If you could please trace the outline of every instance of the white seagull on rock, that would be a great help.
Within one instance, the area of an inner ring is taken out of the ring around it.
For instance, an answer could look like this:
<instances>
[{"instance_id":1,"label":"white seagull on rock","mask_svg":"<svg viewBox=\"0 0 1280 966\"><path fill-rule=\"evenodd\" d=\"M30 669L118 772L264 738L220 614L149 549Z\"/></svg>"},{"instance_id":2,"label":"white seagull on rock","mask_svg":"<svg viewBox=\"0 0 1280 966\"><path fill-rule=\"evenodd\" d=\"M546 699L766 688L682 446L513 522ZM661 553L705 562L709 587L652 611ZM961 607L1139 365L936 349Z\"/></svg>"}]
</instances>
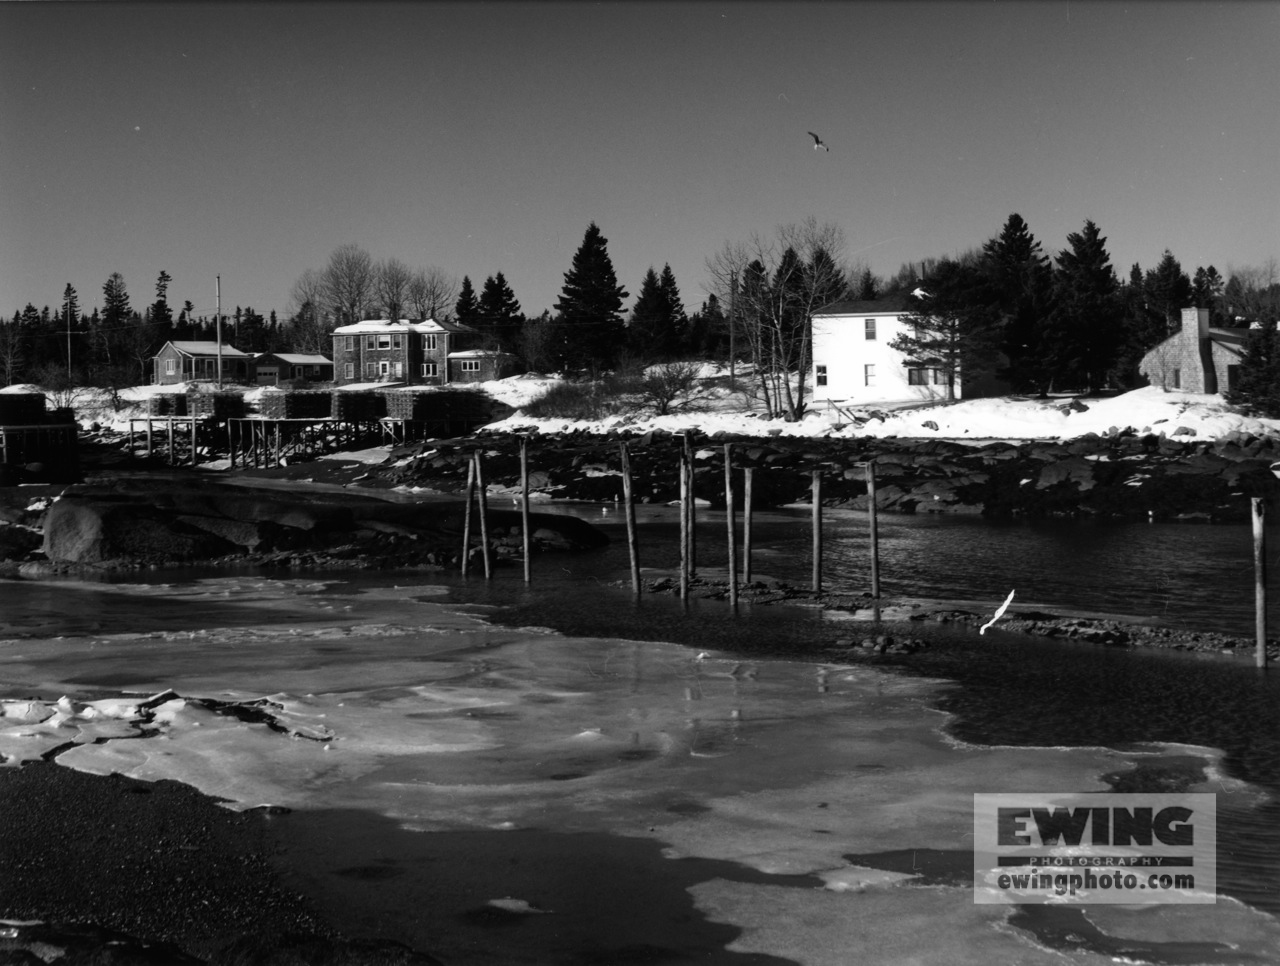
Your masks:
<instances>
[{"instance_id":1,"label":"white seagull on rock","mask_svg":"<svg viewBox=\"0 0 1280 966\"><path fill-rule=\"evenodd\" d=\"M814 140L814 150L816 151L820 148L825 151L829 151L828 147L816 133L810 131L809 134Z\"/></svg>"}]
</instances>

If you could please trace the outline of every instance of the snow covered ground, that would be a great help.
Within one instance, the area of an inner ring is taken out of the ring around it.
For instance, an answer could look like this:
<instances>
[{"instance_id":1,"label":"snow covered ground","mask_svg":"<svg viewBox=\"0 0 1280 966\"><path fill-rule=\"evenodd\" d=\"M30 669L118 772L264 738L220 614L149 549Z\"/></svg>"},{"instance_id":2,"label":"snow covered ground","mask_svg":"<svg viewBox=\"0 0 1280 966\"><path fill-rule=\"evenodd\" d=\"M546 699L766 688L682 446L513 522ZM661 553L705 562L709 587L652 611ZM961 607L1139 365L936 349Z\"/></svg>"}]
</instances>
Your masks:
<instances>
[{"instance_id":1,"label":"snow covered ground","mask_svg":"<svg viewBox=\"0 0 1280 966\"><path fill-rule=\"evenodd\" d=\"M1063 439L1127 428L1191 440L1215 439L1232 432L1280 436L1280 420L1245 416L1226 404L1220 395L1199 394L1148 387L1108 398L1055 397L1048 399L1011 396L912 406L819 407L797 422L765 418L743 393L731 393L724 387L726 370L707 363L703 376L717 387L704 393L694 409L660 417L641 410L592 421L537 419L524 415L521 409L557 382L559 378L532 373L473 385L516 411L512 416L486 427L493 431L533 431L541 433L631 431L635 432L696 430L707 435L719 432L747 436L838 437L870 436L882 437ZM105 390L78 389L74 402L80 424L126 431L129 419L146 415L147 401L153 394L215 389L211 382L174 385L148 385L120 390L118 408ZM274 388L248 389L245 400L253 404ZM36 392L38 387L19 384L0 392Z\"/></svg>"}]
</instances>

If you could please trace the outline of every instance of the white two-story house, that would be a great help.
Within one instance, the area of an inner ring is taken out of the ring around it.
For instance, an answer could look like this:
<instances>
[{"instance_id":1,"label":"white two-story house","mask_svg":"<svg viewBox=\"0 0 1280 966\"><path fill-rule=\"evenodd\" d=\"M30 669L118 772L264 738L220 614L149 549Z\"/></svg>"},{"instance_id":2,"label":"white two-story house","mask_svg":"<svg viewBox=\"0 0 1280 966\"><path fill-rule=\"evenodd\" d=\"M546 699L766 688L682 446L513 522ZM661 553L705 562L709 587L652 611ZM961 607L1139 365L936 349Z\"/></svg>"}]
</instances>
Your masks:
<instances>
[{"instance_id":1,"label":"white two-story house","mask_svg":"<svg viewBox=\"0 0 1280 966\"><path fill-rule=\"evenodd\" d=\"M813 404L882 404L921 401L941 401L947 398L947 373L928 359L909 359L889 344L906 329L901 319L908 314L906 304L910 293L900 292L874 301L843 301L830 304L815 312L812 319ZM961 381L956 374L955 398L961 398Z\"/></svg>"}]
</instances>

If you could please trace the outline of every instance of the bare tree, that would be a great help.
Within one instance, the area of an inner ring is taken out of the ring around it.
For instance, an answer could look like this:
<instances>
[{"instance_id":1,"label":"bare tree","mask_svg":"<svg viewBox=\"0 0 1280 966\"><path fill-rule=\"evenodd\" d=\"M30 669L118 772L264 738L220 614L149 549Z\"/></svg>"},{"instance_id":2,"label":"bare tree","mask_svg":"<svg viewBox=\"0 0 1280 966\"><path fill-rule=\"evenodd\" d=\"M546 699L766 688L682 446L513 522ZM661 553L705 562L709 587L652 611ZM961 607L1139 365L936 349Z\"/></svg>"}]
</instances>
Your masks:
<instances>
[{"instance_id":1,"label":"bare tree","mask_svg":"<svg viewBox=\"0 0 1280 966\"><path fill-rule=\"evenodd\" d=\"M1229 316L1253 322L1272 322L1280 320L1280 268L1274 256L1258 266L1240 268L1228 267L1229 280L1224 288L1224 296Z\"/></svg>"},{"instance_id":2,"label":"bare tree","mask_svg":"<svg viewBox=\"0 0 1280 966\"><path fill-rule=\"evenodd\" d=\"M323 274L327 301L332 309L337 320L344 324L360 321L372 307L376 271L370 254L353 242L341 246L333 252Z\"/></svg>"},{"instance_id":3,"label":"bare tree","mask_svg":"<svg viewBox=\"0 0 1280 966\"><path fill-rule=\"evenodd\" d=\"M415 318L441 320L449 320L452 316L452 308L457 299L458 287L456 280L442 269L433 266L413 272L409 282L408 295L408 304L411 308Z\"/></svg>"},{"instance_id":4,"label":"bare tree","mask_svg":"<svg viewBox=\"0 0 1280 966\"><path fill-rule=\"evenodd\" d=\"M407 265L394 257L377 262L374 270L373 287L374 303L387 319L398 320L403 316L408 303L412 274Z\"/></svg>"},{"instance_id":5,"label":"bare tree","mask_svg":"<svg viewBox=\"0 0 1280 966\"><path fill-rule=\"evenodd\" d=\"M780 226L771 237L755 235L746 243L728 243L706 263L713 292L722 303L734 305L733 322L749 351L762 400L769 416L799 419L805 412L812 334L812 315L818 308L848 295L849 269L842 263L845 244L842 230L834 224L821 224L811 217L800 223Z\"/></svg>"},{"instance_id":6,"label":"bare tree","mask_svg":"<svg viewBox=\"0 0 1280 966\"><path fill-rule=\"evenodd\" d=\"M324 272L308 268L293 284L290 294L291 338L292 348L298 352L326 354L330 351L333 327L332 317L326 307L328 303L328 291Z\"/></svg>"},{"instance_id":7,"label":"bare tree","mask_svg":"<svg viewBox=\"0 0 1280 966\"><path fill-rule=\"evenodd\" d=\"M26 363L27 351L27 337L20 322L16 320L0 320L0 375L5 385L13 384Z\"/></svg>"}]
</instances>

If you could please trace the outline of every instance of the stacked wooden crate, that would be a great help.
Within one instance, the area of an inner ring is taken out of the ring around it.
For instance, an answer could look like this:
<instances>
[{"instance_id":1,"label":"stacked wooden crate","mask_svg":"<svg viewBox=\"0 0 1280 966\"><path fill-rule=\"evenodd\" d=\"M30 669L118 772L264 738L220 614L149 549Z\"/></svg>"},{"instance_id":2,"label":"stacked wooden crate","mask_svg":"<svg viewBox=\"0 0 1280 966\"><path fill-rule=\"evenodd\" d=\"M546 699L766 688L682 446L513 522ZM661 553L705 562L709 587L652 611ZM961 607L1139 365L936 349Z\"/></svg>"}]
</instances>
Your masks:
<instances>
[{"instance_id":1,"label":"stacked wooden crate","mask_svg":"<svg viewBox=\"0 0 1280 966\"><path fill-rule=\"evenodd\" d=\"M187 393L165 393L151 395L147 401L147 411L149 416L184 416L188 415Z\"/></svg>"},{"instance_id":2,"label":"stacked wooden crate","mask_svg":"<svg viewBox=\"0 0 1280 966\"><path fill-rule=\"evenodd\" d=\"M334 391L332 395L331 415L334 419L351 423L362 423L375 422L386 416L387 404L384 393L371 391Z\"/></svg>"},{"instance_id":3,"label":"stacked wooden crate","mask_svg":"<svg viewBox=\"0 0 1280 966\"><path fill-rule=\"evenodd\" d=\"M275 419L293 419L326 418L331 415L333 404L330 392L315 390L293 390L295 391L267 392L262 394L259 405L260 413L264 418Z\"/></svg>"},{"instance_id":4,"label":"stacked wooden crate","mask_svg":"<svg viewBox=\"0 0 1280 966\"><path fill-rule=\"evenodd\" d=\"M245 415L245 404L243 394L236 392L189 393L188 400L189 414L198 417L212 417L216 419L241 418Z\"/></svg>"},{"instance_id":5,"label":"stacked wooden crate","mask_svg":"<svg viewBox=\"0 0 1280 966\"><path fill-rule=\"evenodd\" d=\"M42 393L0 393L0 425L32 425L46 422L46 396Z\"/></svg>"}]
</instances>

